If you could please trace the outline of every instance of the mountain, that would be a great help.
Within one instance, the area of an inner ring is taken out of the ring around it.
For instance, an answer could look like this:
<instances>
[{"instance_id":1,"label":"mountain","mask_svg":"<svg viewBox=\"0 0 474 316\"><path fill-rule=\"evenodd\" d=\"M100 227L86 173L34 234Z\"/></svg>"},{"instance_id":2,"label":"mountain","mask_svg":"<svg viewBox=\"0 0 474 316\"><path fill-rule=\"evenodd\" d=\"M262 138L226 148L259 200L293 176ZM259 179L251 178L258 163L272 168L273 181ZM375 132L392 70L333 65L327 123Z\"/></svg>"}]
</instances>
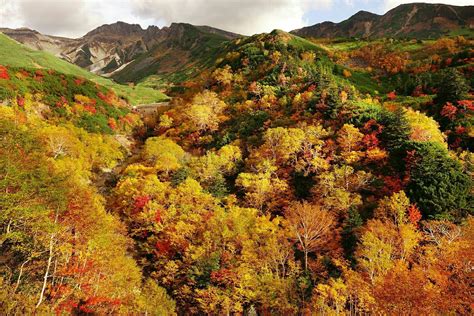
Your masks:
<instances>
[{"instance_id":1,"label":"mountain","mask_svg":"<svg viewBox=\"0 0 474 316\"><path fill-rule=\"evenodd\" d=\"M134 60L122 68L116 70L112 77L120 82L135 82L152 75L156 75L160 78L169 81L179 81L196 75L209 66L213 65L216 56L222 44L232 39L239 37L239 35L206 26L196 26L184 23L174 23L168 28L160 29L156 28L154 32L149 32L144 40L149 49Z\"/></svg>"},{"instance_id":2,"label":"mountain","mask_svg":"<svg viewBox=\"0 0 474 316\"><path fill-rule=\"evenodd\" d=\"M141 37L139 32L137 32L137 27L142 31L138 25L130 25L120 22L118 22L113 25L104 25L88 33L84 36L78 39L72 39L52 36L42 34L34 30L24 28L18 29L0 29L4 34L33 49L38 50L46 51L97 74L104 74L103 68L112 63L119 63L126 62L132 53L136 52L135 45Z\"/></svg>"},{"instance_id":3,"label":"mountain","mask_svg":"<svg viewBox=\"0 0 474 316\"><path fill-rule=\"evenodd\" d=\"M51 69L64 74L71 75L88 79L112 89L118 94L127 98L133 104L149 103L161 101L168 97L157 90L152 89L140 86L131 87L126 85L121 85L111 80L92 73L76 65L72 64L45 51L33 49L19 43L3 34L0 34L0 65L13 67L30 69L34 68L47 69ZM17 34L23 33L23 38L31 38L32 35L42 40L36 44L45 46L51 43L49 47L54 47L55 39L62 40L61 38L49 37L44 36L29 30L23 30Z\"/></svg>"},{"instance_id":4,"label":"mountain","mask_svg":"<svg viewBox=\"0 0 474 316\"><path fill-rule=\"evenodd\" d=\"M420 38L436 38L451 32L463 29L473 30L474 26L474 6L459 6L440 4L412 3L398 6L383 15L379 15L364 11L360 11L348 19L339 23L325 22L306 27L291 32L295 34L306 37L322 37L326 38L345 37L395 37L399 38L403 37Z\"/></svg>"},{"instance_id":5,"label":"mountain","mask_svg":"<svg viewBox=\"0 0 474 316\"><path fill-rule=\"evenodd\" d=\"M103 25L89 32L80 38L74 39L45 35L33 30L25 28L17 29L0 29L4 34L33 49L47 51L69 62L84 68L94 73L106 76L113 76L140 56L148 53L152 56L175 55L181 56L186 49L203 48L199 44L212 46L221 42L238 37L240 35L206 26L194 26L182 23L174 23L169 27L159 28L155 26L150 26L146 29L142 29L139 25L120 22ZM179 50L176 55L174 51L174 47ZM150 64L147 60L146 65ZM184 54L189 57L189 54Z\"/></svg>"}]
</instances>

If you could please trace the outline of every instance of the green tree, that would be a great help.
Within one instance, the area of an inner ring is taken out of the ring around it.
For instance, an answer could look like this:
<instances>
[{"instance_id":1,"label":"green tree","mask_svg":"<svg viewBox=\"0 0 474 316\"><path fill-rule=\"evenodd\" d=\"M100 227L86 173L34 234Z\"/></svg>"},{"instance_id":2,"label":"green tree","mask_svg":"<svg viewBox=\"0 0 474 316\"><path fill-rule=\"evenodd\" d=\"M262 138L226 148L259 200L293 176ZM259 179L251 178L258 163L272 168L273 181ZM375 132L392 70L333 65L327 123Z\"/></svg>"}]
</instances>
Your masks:
<instances>
[{"instance_id":1,"label":"green tree","mask_svg":"<svg viewBox=\"0 0 474 316\"><path fill-rule=\"evenodd\" d=\"M447 150L437 143L426 143L413 143L410 147L416 151L415 158L415 162L409 166L410 180L407 189L408 196L420 209L425 218L449 216L453 216L457 217L472 213L473 209L473 201L471 192L472 182L470 178L463 172L461 164L449 156Z\"/></svg>"},{"instance_id":2,"label":"green tree","mask_svg":"<svg viewBox=\"0 0 474 316\"><path fill-rule=\"evenodd\" d=\"M354 262L354 258L353 258L358 239L356 235L358 228L362 226L363 222L362 218L359 212L355 207L351 207L348 212L347 216L344 220L342 230L342 245L344 249L346 257Z\"/></svg>"},{"instance_id":3,"label":"green tree","mask_svg":"<svg viewBox=\"0 0 474 316\"><path fill-rule=\"evenodd\" d=\"M381 134L381 138L384 142L387 149L391 151L395 151L403 146L410 139L411 129L408 121L405 115L405 111L402 107L398 107L394 112L385 111L382 116L383 129Z\"/></svg>"},{"instance_id":4,"label":"green tree","mask_svg":"<svg viewBox=\"0 0 474 316\"><path fill-rule=\"evenodd\" d=\"M436 103L443 106L446 102L450 102L454 103L459 100L461 100L466 96L469 91L469 86L462 74L455 68L448 68L443 71L441 79L437 88L438 90L436 99Z\"/></svg>"}]
</instances>

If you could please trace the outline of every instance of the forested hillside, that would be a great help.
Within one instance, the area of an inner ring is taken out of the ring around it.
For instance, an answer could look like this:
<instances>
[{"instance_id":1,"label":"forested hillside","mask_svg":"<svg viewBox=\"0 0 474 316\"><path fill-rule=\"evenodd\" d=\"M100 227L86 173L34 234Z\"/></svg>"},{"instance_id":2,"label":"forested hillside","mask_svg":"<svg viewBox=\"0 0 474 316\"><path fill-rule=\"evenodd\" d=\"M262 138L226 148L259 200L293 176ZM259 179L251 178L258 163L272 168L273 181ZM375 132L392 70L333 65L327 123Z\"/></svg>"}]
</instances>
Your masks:
<instances>
[{"instance_id":1,"label":"forested hillside","mask_svg":"<svg viewBox=\"0 0 474 316\"><path fill-rule=\"evenodd\" d=\"M441 57L439 63L427 62L433 69L433 77L406 93L398 83L421 80L407 68L387 71L370 60L373 73L346 67L332 50L324 50L315 44L281 31L233 41L212 73L201 85L189 85L182 99L175 98L175 107L160 117L153 137L147 139L140 160L126 168L113 193L110 208L118 212L128 227L145 273L165 287L176 301L179 311L186 314L236 313L254 311L264 314L307 314L356 313L418 314L471 313L468 268L472 256L472 154L469 150L472 139L472 104L469 85L472 69L462 66L471 62L469 55L446 64ZM371 90L367 83L393 89L383 93ZM460 41L455 53L468 49L469 42ZM454 114L448 119L448 109L452 106ZM458 132L447 128L450 123Z\"/></svg>"},{"instance_id":2,"label":"forested hillside","mask_svg":"<svg viewBox=\"0 0 474 316\"><path fill-rule=\"evenodd\" d=\"M83 312L108 313L112 312L124 314L152 309L161 314L173 311L174 305L163 289L150 282L143 281L140 269L128 251L131 244L125 228L118 218L104 209L104 199L94 184L126 157L127 152L116 137L118 133L126 135L141 124L140 117L130 111L128 104L118 98L113 91L82 78L57 73L53 70L19 68L0 66L0 140L0 185L2 193L0 200L1 246L0 311L4 314L57 314ZM152 305L159 304L159 309Z\"/></svg>"},{"instance_id":3,"label":"forested hillside","mask_svg":"<svg viewBox=\"0 0 474 316\"><path fill-rule=\"evenodd\" d=\"M452 35L431 40L380 38L371 40L304 38L279 30L220 42L206 32L197 42L174 42L180 49L189 44L201 63L183 63L169 78L166 94L172 98L168 106L140 116L128 97L93 75L65 71L63 61L48 55L55 62L36 65L10 54L3 46L22 47L13 42L0 42L0 266L0 313L7 315L354 315L473 315L472 264L474 260L473 137L473 36ZM160 62L173 60L172 53L153 63L151 52L129 64L130 69L144 68L145 82L151 86ZM123 73L134 80L137 72Z\"/></svg>"}]
</instances>

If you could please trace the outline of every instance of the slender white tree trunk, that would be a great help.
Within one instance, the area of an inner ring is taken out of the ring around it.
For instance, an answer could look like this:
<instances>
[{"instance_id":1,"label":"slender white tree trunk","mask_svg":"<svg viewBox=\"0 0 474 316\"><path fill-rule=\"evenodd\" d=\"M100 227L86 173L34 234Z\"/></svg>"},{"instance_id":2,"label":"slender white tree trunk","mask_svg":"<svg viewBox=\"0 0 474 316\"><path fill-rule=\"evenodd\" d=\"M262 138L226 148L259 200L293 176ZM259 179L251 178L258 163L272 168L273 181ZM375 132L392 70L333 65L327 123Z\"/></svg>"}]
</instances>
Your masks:
<instances>
[{"instance_id":1,"label":"slender white tree trunk","mask_svg":"<svg viewBox=\"0 0 474 316\"><path fill-rule=\"evenodd\" d=\"M26 263L27 263L31 260L30 259L26 259L28 260L24 261L20 267L20 269L16 284L14 290L14 292L16 292L20 284L23 271L23 269Z\"/></svg>"},{"instance_id":2,"label":"slender white tree trunk","mask_svg":"<svg viewBox=\"0 0 474 316\"><path fill-rule=\"evenodd\" d=\"M52 261L53 255L54 237L54 233L52 233L50 238L49 247L49 255L48 259L45 273L43 279L43 283L38 302L36 306L37 309L40 306L42 302L44 297L44 293L47 285L47 280L49 276L49 273Z\"/></svg>"}]
</instances>

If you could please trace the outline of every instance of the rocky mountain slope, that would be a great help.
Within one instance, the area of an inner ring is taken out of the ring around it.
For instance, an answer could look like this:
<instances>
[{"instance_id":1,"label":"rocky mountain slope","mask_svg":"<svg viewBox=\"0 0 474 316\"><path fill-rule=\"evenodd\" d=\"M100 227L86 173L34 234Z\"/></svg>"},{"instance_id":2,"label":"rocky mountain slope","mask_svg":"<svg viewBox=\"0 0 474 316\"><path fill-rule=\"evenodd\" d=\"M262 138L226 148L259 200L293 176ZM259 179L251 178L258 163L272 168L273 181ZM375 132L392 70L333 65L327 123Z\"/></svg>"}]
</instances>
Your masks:
<instances>
[{"instance_id":1,"label":"rocky mountain slope","mask_svg":"<svg viewBox=\"0 0 474 316\"><path fill-rule=\"evenodd\" d=\"M74 39L45 35L31 29L0 29L0 31L19 42L33 49L48 52L99 75L112 78L119 82L126 83L131 82L135 83L142 82L147 86L160 89L169 84L183 81L195 77L214 64L215 59L223 49L223 44L241 36L236 34L207 26L196 26L184 23L173 23L168 27L150 26L143 30L140 25L117 22L109 25L103 25L91 31L80 38ZM456 6L437 4L412 3L399 6L382 15L361 11L341 23L325 22L293 31L293 34L304 37L355 37L436 38L449 33L453 34L472 33L474 29L474 6Z\"/></svg>"},{"instance_id":2,"label":"rocky mountain slope","mask_svg":"<svg viewBox=\"0 0 474 316\"><path fill-rule=\"evenodd\" d=\"M158 90L153 89L139 85L135 86L123 85L117 83L110 79L92 73L83 68L79 67L53 55L48 52L30 48L17 42L4 34L0 34L0 65L10 67L30 69L46 69L53 70L59 73L70 75L90 80L96 83L107 87L115 91L119 96L127 98L132 105L157 102L165 100L168 97Z\"/></svg>"},{"instance_id":3,"label":"rocky mountain slope","mask_svg":"<svg viewBox=\"0 0 474 316\"><path fill-rule=\"evenodd\" d=\"M174 23L169 27L159 28L153 25L144 30L138 24L128 24L121 21L113 24L100 26L78 39L74 39L45 35L33 30L25 28L17 29L0 29L4 34L33 49L46 51L97 74L108 76L119 73L123 68L143 54L151 52L155 55L173 54L172 49L177 42L185 46L194 44L201 38L212 38L212 42L220 42L237 37L237 34L232 33L206 26L193 26L181 23ZM157 46L161 47L165 52L160 51ZM192 30L190 35L187 31ZM196 36L196 38L189 37Z\"/></svg>"},{"instance_id":4,"label":"rocky mountain slope","mask_svg":"<svg viewBox=\"0 0 474 316\"><path fill-rule=\"evenodd\" d=\"M364 11L360 11L348 19L339 23L327 22L320 23L293 31L294 34L306 37L323 37L327 38L342 37L395 37L436 38L453 31L458 31L462 29L471 30L474 28L474 6L458 6L439 4L412 3L398 6L383 15L379 15Z\"/></svg>"},{"instance_id":5,"label":"rocky mountain slope","mask_svg":"<svg viewBox=\"0 0 474 316\"><path fill-rule=\"evenodd\" d=\"M166 81L180 81L198 74L204 69L213 64L217 53L222 44L232 39L239 37L239 35L206 26L196 26L184 23L172 23L170 27L162 29L154 28L154 32L149 32L143 41L146 45L147 49L131 62L124 65L113 73L113 78L120 82L136 82L144 78L155 75L160 79L166 79Z\"/></svg>"}]
</instances>

